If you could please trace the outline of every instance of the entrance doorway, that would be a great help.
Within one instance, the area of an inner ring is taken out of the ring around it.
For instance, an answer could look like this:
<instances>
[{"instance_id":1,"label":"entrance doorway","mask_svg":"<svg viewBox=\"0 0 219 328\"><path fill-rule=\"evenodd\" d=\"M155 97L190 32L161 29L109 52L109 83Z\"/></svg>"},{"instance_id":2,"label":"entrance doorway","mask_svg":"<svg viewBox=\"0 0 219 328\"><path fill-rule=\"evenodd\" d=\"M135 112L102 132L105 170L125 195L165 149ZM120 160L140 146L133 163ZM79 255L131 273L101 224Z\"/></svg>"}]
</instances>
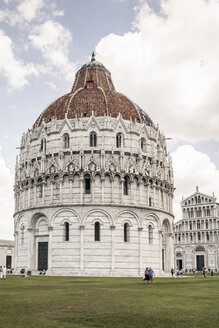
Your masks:
<instances>
[{"instance_id":1,"label":"entrance doorway","mask_svg":"<svg viewBox=\"0 0 219 328\"><path fill-rule=\"evenodd\" d=\"M38 270L40 271L49 269L48 268L48 242L38 242Z\"/></svg>"},{"instance_id":2,"label":"entrance doorway","mask_svg":"<svg viewBox=\"0 0 219 328\"><path fill-rule=\"evenodd\" d=\"M180 270L182 270L182 259L177 259L176 262L177 268Z\"/></svg>"},{"instance_id":3,"label":"entrance doorway","mask_svg":"<svg viewBox=\"0 0 219 328\"><path fill-rule=\"evenodd\" d=\"M197 270L197 271L201 271L204 266L204 255L196 255Z\"/></svg>"}]
</instances>

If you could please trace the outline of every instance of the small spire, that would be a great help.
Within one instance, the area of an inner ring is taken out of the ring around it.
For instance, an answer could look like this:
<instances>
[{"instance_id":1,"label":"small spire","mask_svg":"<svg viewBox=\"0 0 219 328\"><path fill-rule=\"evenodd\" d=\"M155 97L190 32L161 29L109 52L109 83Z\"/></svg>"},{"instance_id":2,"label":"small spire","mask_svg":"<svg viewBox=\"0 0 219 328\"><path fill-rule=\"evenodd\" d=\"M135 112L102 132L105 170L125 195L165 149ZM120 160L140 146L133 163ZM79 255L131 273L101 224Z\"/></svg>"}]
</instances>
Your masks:
<instances>
[{"instance_id":1,"label":"small spire","mask_svg":"<svg viewBox=\"0 0 219 328\"><path fill-rule=\"evenodd\" d=\"M92 62L95 61L95 53L93 51L92 54L91 60Z\"/></svg>"}]
</instances>

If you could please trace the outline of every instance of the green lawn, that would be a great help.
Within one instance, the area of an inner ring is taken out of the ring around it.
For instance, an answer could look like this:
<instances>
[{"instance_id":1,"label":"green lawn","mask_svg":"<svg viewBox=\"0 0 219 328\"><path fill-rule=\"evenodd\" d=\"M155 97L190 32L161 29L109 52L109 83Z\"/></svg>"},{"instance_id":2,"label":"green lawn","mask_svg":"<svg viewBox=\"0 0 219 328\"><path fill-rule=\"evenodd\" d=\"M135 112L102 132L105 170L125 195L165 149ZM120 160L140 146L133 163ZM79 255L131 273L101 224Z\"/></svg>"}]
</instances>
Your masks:
<instances>
[{"instance_id":1,"label":"green lawn","mask_svg":"<svg viewBox=\"0 0 219 328\"><path fill-rule=\"evenodd\" d=\"M175 327L206 327L219 327L219 276L209 277L205 280L201 277L189 277L181 279L167 278L155 278L153 285L146 285L141 279L133 278L91 278L69 277L35 277L27 278L16 276L8 276L6 281L0 281L0 327L29 327L60 327L80 327L87 328L91 327L112 328L116 327L125 328L166 327L170 328Z\"/></svg>"}]
</instances>

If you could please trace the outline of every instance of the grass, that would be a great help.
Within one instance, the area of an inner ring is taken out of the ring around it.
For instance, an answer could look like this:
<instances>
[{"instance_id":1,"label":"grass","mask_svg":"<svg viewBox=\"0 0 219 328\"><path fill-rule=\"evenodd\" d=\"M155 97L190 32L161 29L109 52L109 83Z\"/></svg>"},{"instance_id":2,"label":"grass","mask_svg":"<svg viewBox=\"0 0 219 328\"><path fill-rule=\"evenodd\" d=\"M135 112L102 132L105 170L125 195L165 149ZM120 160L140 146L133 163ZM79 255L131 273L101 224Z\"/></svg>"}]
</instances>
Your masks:
<instances>
[{"instance_id":1,"label":"grass","mask_svg":"<svg viewBox=\"0 0 219 328\"><path fill-rule=\"evenodd\" d=\"M182 279L166 278L155 278L153 285L147 285L139 278L102 278L58 277L35 277L27 278L16 276L8 276L5 281L0 281L0 326L5 328L10 327L22 328L53 327L63 328L67 327L86 328L94 327L109 328L120 328L171 327L196 327L203 328L218 327L219 317L218 303L219 299L219 276L209 277L205 280L201 277L190 277Z\"/></svg>"}]
</instances>

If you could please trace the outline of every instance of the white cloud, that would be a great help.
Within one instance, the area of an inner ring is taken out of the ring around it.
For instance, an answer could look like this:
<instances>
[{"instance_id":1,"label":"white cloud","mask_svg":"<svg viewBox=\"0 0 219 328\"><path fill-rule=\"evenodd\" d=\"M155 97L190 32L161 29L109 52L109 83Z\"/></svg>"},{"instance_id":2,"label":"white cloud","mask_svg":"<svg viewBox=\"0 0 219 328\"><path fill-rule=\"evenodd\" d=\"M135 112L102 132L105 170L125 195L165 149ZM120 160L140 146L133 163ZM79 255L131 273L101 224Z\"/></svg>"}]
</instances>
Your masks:
<instances>
[{"instance_id":1,"label":"white cloud","mask_svg":"<svg viewBox=\"0 0 219 328\"><path fill-rule=\"evenodd\" d=\"M13 187L13 176L10 172L6 165L1 153L1 146L0 148L0 223L1 239L13 239L13 216L14 208Z\"/></svg>"},{"instance_id":2,"label":"white cloud","mask_svg":"<svg viewBox=\"0 0 219 328\"><path fill-rule=\"evenodd\" d=\"M18 5L17 10L20 15L27 21L29 22L33 20L37 15L37 14L41 8L43 8L44 5L43 0L24 0Z\"/></svg>"},{"instance_id":3,"label":"white cloud","mask_svg":"<svg viewBox=\"0 0 219 328\"><path fill-rule=\"evenodd\" d=\"M211 195L214 191L215 196L219 195L219 171L217 170L215 165L206 154L198 151L193 147L189 145L185 145L177 148L177 150L171 154L172 156L174 171L175 188L174 207L174 213L177 221L182 218L181 212L181 208L180 203L182 200L182 196L187 197L196 192L196 186L198 186L200 192Z\"/></svg>"},{"instance_id":4,"label":"white cloud","mask_svg":"<svg viewBox=\"0 0 219 328\"><path fill-rule=\"evenodd\" d=\"M23 87L28 84L28 82L27 77L31 75L38 75L37 71L35 67L32 63L26 64L25 64L20 60L15 57L13 49L13 45L12 41L4 32L0 30L0 72L8 81L8 82L10 89L18 89Z\"/></svg>"},{"instance_id":5,"label":"white cloud","mask_svg":"<svg viewBox=\"0 0 219 328\"><path fill-rule=\"evenodd\" d=\"M49 64L58 69L63 73L67 80L72 81L72 76L75 69L75 65L69 61L68 54L68 48L72 39L71 34L68 29L61 24L51 20L49 20L44 23L38 26L34 27L33 31L29 38L32 43L32 45L40 50L42 54Z\"/></svg>"},{"instance_id":6,"label":"white cloud","mask_svg":"<svg viewBox=\"0 0 219 328\"><path fill-rule=\"evenodd\" d=\"M6 7L0 11L0 20L5 22L11 26L17 26L22 29L28 29L29 24L35 23L39 23L43 21L52 17L63 16L65 11L56 9L56 3L52 0L12 0L10 1L13 5ZM9 1L4 1L7 6Z\"/></svg>"},{"instance_id":7,"label":"white cloud","mask_svg":"<svg viewBox=\"0 0 219 328\"><path fill-rule=\"evenodd\" d=\"M161 13L156 13L147 5L146 1L142 1L137 12L133 30L121 36L110 34L100 40L96 48L97 58L107 67L111 70L117 89L128 95L146 110L155 122L159 122L162 129L170 135L183 140L197 141L212 138L219 140L218 128L219 122L219 95L218 91L219 79L219 2L215 0L208 1L204 0L186 0L182 1L168 0L161 0Z\"/></svg>"}]
</instances>

